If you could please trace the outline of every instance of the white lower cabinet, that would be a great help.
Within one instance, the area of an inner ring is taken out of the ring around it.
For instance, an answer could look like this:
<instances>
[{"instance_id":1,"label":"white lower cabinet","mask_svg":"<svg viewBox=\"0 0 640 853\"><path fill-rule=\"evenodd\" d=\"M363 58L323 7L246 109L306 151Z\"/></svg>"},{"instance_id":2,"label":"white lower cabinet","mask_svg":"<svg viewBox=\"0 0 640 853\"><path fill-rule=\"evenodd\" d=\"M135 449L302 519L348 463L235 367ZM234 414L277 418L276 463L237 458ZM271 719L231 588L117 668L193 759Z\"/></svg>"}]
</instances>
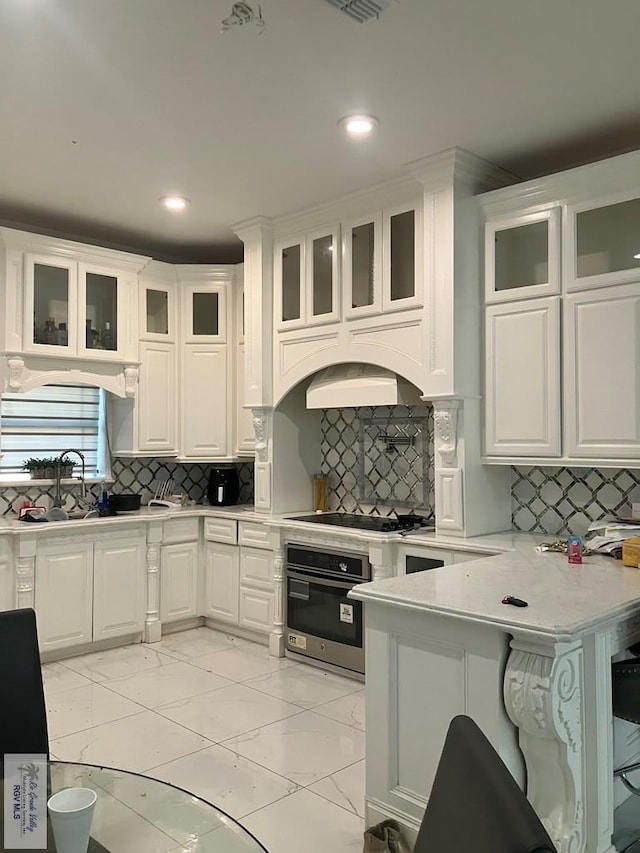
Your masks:
<instances>
[{"instance_id":1,"label":"white lower cabinet","mask_svg":"<svg viewBox=\"0 0 640 853\"><path fill-rule=\"evenodd\" d=\"M171 622L197 616L198 594L198 560L199 552L198 541L163 545L161 549L161 583L160 616L163 623Z\"/></svg>"},{"instance_id":2,"label":"white lower cabinet","mask_svg":"<svg viewBox=\"0 0 640 853\"><path fill-rule=\"evenodd\" d=\"M42 652L89 643L93 640L93 544L89 542L75 544L65 543L44 545L37 550L35 569L35 608L37 619L39 645Z\"/></svg>"},{"instance_id":3,"label":"white lower cabinet","mask_svg":"<svg viewBox=\"0 0 640 853\"><path fill-rule=\"evenodd\" d=\"M94 547L93 574L93 641L139 633L143 630L145 614L146 542L140 539L120 540L115 544L96 543Z\"/></svg>"},{"instance_id":4,"label":"white lower cabinet","mask_svg":"<svg viewBox=\"0 0 640 853\"><path fill-rule=\"evenodd\" d=\"M37 546L35 565L35 607L37 618L40 649L44 652L142 632L144 627L145 609L144 597L146 570L145 554L146 542L143 536L119 537L116 543L97 541L51 542Z\"/></svg>"},{"instance_id":5,"label":"white lower cabinet","mask_svg":"<svg viewBox=\"0 0 640 853\"><path fill-rule=\"evenodd\" d=\"M240 546L240 582L239 625L246 628L264 633L270 631L273 623L274 607L273 574L273 552L249 547Z\"/></svg>"},{"instance_id":6,"label":"white lower cabinet","mask_svg":"<svg viewBox=\"0 0 640 853\"><path fill-rule=\"evenodd\" d=\"M208 541L205 544L205 598L204 615L217 620L237 625L239 617L239 557L237 545L232 545Z\"/></svg>"}]
</instances>

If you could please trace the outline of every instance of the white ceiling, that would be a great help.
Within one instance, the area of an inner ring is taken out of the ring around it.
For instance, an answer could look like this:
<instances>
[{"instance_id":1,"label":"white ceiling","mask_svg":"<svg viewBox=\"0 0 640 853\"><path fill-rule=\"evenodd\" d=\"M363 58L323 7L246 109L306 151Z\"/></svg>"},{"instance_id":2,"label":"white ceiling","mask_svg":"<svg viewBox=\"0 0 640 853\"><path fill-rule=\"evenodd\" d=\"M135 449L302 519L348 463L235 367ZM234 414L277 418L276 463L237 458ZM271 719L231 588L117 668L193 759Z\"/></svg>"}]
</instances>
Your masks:
<instances>
[{"instance_id":1,"label":"white ceiling","mask_svg":"<svg viewBox=\"0 0 640 853\"><path fill-rule=\"evenodd\" d=\"M639 78L640 2L633 0L393 0L379 20L360 25L322 0L261 0L265 30L249 25L220 33L220 23L231 11L232 0L2 0L0 11L0 163L0 220L145 252L171 260L233 262L241 257L241 248L228 225L256 215L279 216L399 174L403 164L453 146L461 146L525 178L640 147ZM357 111L371 112L381 121L375 138L357 144L345 138L336 125L340 116ZM185 215L171 216L157 204L158 197L176 192L193 201Z\"/></svg>"}]
</instances>

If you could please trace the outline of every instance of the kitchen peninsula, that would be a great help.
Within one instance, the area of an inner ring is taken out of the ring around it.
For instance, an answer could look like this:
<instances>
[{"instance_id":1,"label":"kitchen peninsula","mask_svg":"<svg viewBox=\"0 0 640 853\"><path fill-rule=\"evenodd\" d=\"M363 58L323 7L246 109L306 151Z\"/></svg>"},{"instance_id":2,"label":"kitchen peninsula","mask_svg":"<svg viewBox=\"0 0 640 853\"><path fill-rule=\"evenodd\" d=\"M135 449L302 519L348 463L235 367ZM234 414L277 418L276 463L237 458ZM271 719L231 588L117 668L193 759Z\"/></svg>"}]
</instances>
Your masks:
<instances>
[{"instance_id":1,"label":"kitchen peninsula","mask_svg":"<svg viewBox=\"0 0 640 853\"><path fill-rule=\"evenodd\" d=\"M640 573L606 557L587 557L582 565L568 565L564 555L537 552L529 541L495 556L402 577L390 578L358 586L350 595L365 602L367 691L367 756L366 807L368 824L387 817L397 818L411 835L417 830L426 803L448 723L458 713L467 713L479 723L521 784L526 780L526 792L561 853L608 853L615 850L611 840L613 829L613 751L610 658L640 639ZM515 607L501 603L508 594L528 601L528 607Z\"/></svg>"}]
</instances>

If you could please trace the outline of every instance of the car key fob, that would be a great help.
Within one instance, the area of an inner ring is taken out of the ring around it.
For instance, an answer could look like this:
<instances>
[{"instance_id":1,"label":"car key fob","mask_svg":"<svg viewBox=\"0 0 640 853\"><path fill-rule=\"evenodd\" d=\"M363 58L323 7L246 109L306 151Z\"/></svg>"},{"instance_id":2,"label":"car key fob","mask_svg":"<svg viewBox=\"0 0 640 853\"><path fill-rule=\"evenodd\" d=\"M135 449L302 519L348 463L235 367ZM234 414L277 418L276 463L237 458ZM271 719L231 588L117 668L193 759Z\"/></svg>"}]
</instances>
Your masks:
<instances>
[{"instance_id":1,"label":"car key fob","mask_svg":"<svg viewBox=\"0 0 640 853\"><path fill-rule=\"evenodd\" d=\"M513 596L505 596L502 600L502 604L509 604L518 607L524 607L528 606L528 602Z\"/></svg>"}]
</instances>

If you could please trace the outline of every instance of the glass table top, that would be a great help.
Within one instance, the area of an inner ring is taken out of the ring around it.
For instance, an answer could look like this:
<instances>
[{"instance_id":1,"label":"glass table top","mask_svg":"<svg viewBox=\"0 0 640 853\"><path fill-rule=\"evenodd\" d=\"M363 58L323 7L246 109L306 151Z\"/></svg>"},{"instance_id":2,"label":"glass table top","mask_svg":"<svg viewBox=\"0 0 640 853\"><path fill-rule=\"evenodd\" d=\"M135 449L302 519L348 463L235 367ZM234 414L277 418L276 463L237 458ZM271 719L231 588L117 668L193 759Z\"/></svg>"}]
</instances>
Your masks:
<instances>
[{"instance_id":1,"label":"glass table top","mask_svg":"<svg viewBox=\"0 0 640 853\"><path fill-rule=\"evenodd\" d=\"M170 853L266 853L265 848L232 818L211 804L179 788L135 773L100 766L50 761L51 792L55 793L67 787L86 787L95 790L98 796L91 827L91 838L88 853ZM47 851L56 851L49 826Z\"/></svg>"}]
</instances>

